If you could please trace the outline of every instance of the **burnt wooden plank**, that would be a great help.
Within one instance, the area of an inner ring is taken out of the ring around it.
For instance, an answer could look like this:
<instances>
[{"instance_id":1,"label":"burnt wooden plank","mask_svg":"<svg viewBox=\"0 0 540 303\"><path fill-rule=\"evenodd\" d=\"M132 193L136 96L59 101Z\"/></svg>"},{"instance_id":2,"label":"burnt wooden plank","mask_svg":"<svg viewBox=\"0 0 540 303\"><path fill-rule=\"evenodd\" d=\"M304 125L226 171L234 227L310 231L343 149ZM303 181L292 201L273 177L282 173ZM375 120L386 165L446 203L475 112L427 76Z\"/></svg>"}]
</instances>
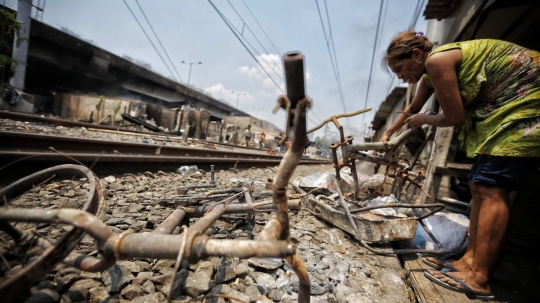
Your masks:
<instances>
[{"instance_id":1,"label":"burnt wooden plank","mask_svg":"<svg viewBox=\"0 0 540 303\"><path fill-rule=\"evenodd\" d=\"M446 175L456 177L461 177L466 178L470 172L473 164L448 163L446 165L442 166L437 166L435 169L435 174L442 175Z\"/></svg>"}]
</instances>

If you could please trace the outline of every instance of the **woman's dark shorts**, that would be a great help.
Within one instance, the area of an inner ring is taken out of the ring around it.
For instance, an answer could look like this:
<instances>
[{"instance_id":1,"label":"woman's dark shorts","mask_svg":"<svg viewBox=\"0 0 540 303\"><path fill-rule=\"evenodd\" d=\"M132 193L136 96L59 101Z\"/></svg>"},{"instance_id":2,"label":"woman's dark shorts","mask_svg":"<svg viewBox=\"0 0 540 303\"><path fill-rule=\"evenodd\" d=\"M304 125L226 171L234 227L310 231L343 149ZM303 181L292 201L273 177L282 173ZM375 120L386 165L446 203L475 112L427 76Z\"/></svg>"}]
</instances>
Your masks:
<instances>
[{"instance_id":1,"label":"woman's dark shorts","mask_svg":"<svg viewBox=\"0 0 540 303\"><path fill-rule=\"evenodd\" d=\"M467 178L471 179L473 184L480 184L497 187L510 191L519 189L525 185L528 178L538 171L538 166L539 158L519 157L489 156L490 155L477 155L475 158L475 162Z\"/></svg>"}]
</instances>

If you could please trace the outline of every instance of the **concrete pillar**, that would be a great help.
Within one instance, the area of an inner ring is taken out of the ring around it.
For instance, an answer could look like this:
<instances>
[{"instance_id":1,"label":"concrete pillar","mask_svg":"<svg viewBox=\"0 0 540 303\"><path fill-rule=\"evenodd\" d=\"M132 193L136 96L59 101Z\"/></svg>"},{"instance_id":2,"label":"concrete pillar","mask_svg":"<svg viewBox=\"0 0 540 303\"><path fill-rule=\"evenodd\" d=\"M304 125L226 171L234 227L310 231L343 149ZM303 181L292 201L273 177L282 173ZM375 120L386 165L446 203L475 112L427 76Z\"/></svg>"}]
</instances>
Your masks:
<instances>
[{"instance_id":1,"label":"concrete pillar","mask_svg":"<svg viewBox=\"0 0 540 303\"><path fill-rule=\"evenodd\" d=\"M17 64L14 76L10 82L11 85L19 89L24 91L27 60L28 49L30 32L31 26L31 18L32 0L19 0L18 4L16 20L22 22L20 35L26 39L17 47L17 37L14 37L13 53L13 57L17 62Z\"/></svg>"}]
</instances>

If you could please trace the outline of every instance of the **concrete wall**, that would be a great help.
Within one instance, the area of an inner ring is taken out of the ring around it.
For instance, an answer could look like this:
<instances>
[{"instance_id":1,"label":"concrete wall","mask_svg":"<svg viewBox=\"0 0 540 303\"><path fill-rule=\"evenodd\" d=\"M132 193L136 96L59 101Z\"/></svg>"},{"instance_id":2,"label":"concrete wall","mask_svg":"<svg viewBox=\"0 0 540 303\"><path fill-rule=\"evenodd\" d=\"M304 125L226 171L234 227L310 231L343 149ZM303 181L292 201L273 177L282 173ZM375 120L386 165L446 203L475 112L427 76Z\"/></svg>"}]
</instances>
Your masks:
<instances>
[{"instance_id":1,"label":"concrete wall","mask_svg":"<svg viewBox=\"0 0 540 303\"><path fill-rule=\"evenodd\" d=\"M90 121L99 121L105 119L104 122L109 122L115 124L123 120L121 114L125 112L137 117L145 111L145 105L142 107L139 101L119 98L114 98L102 96L96 96L73 94L59 94L55 101L54 107L55 114L64 119Z\"/></svg>"}]
</instances>

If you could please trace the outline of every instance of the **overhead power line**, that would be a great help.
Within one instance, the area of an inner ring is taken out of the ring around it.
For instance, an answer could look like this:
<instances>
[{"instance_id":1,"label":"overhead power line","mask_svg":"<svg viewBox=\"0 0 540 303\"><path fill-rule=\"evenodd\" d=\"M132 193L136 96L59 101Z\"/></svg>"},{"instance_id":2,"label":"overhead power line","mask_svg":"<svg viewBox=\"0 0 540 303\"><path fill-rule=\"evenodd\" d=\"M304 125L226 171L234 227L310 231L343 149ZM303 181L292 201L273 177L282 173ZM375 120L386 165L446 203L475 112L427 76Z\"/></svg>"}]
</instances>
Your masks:
<instances>
[{"instance_id":1,"label":"overhead power line","mask_svg":"<svg viewBox=\"0 0 540 303\"><path fill-rule=\"evenodd\" d=\"M176 81L178 81L171 70L169 66L164 59L156 47L153 42L150 38L147 33L144 29L142 25L125 0L123 0L123 1L128 9L147 38L156 52L157 52L162 61L165 65L166 67L169 71L171 75L175 80Z\"/></svg>"},{"instance_id":2,"label":"overhead power line","mask_svg":"<svg viewBox=\"0 0 540 303\"><path fill-rule=\"evenodd\" d=\"M228 0L227 1L232 8L243 23L243 24L249 31L264 51L265 53L270 55L270 54L262 44L255 34L236 9L232 3ZM278 62L276 63L271 57L272 63L272 64L268 63L268 61L259 53L258 53L262 60L270 67L276 66L280 67L280 63ZM272 69L281 80L283 81L283 79L279 73L277 73L272 67ZM242 38L243 36L245 40L245 38L241 32Z\"/></svg>"},{"instance_id":3,"label":"overhead power line","mask_svg":"<svg viewBox=\"0 0 540 303\"><path fill-rule=\"evenodd\" d=\"M246 45L242 40L237 33L239 31L231 25L230 22L213 3L211 0L207 0L212 6L225 23L248 52L251 56L263 70L271 80L278 88L280 91L284 93L284 91L270 75L262 65L256 58L249 48Z\"/></svg>"},{"instance_id":4,"label":"overhead power line","mask_svg":"<svg viewBox=\"0 0 540 303\"><path fill-rule=\"evenodd\" d=\"M276 51L278 55L281 55L281 52L279 52L274 44L265 31L254 14L253 13L247 4L244 0L242 0L244 4L257 23L265 35L266 37L270 42Z\"/></svg>"},{"instance_id":5,"label":"overhead power line","mask_svg":"<svg viewBox=\"0 0 540 303\"><path fill-rule=\"evenodd\" d=\"M375 60L375 56L377 45L379 34L379 28L381 23L382 17L381 19L383 9L384 1L385 0L382 0L380 6L378 17L377 27L376 28L375 39L373 48L371 65L370 70L367 87L365 100L364 107L365 108L367 107L369 94L370 90L371 81L373 72L373 68ZM364 125L365 115L362 115L362 121L361 125Z\"/></svg>"},{"instance_id":6,"label":"overhead power line","mask_svg":"<svg viewBox=\"0 0 540 303\"><path fill-rule=\"evenodd\" d=\"M332 49L334 49L334 54L330 47L330 42L333 45L333 38L329 39L327 35L319 5L318 0L315 1L319 15L319 17L323 31L328 51L332 66L336 82L340 96L341 103L343 108L344 112L347 112L342 89L341 82L339 76L339 70L337 64L337 58L335 57L335 47L332 45ZM326 10L327 18L329 26L329 34L331 37L331 33L330 20L328 14L328 10ZM347 119L347 125L350 130L350 125ZM325 2L325 8L326 6L326 0Z\"/></svg>"},{"instance_id":7,"label":"overhead power line","mask_svg":"<svg viewBox=\"0 0 540 303\"><path fill-rule=\"evenodd\" d=\"M143 9L139 3L138 0L135 0L135 1L142 13L144 17L151 29L160 45L167 57L172 66L181 82L184 82L181 77L176 68L168 53L162 43L159 37L153 27L151 23L148 19Z\"/></svg>"}]
</instances>

